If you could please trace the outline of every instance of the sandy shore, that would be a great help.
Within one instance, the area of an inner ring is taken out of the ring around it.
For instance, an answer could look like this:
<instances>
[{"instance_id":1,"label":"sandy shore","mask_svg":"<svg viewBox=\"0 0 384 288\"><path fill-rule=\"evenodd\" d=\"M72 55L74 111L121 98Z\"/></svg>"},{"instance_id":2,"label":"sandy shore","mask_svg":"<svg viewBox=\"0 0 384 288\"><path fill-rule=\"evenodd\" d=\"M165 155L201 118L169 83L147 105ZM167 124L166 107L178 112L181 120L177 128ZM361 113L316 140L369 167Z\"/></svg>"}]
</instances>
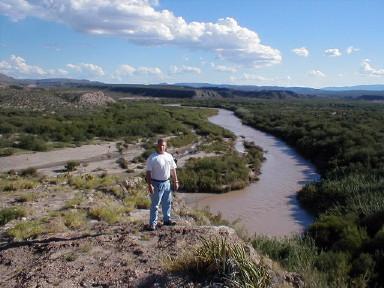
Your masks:
<instances>
[{"instance_id":1,"label":"sandy shore","mask_svg":"<svg viewBox=\"0 0 384 288\"><path fill-rule=\"evenodd\" d=\"M8 171L12 169L17 170L24 169L30 167L41 168L45 168L64 165L67 161L74 160L84 161L88 160L91 161L92 159L96 160L102 156L108 157L108 155L114 155L117 153L116 142L108 142L103 144L91 145L85 145L80 147L68 148L45 152L38 152L26 154L9 156L0 158L0 172Z\"/></svg>"}]
</instances>

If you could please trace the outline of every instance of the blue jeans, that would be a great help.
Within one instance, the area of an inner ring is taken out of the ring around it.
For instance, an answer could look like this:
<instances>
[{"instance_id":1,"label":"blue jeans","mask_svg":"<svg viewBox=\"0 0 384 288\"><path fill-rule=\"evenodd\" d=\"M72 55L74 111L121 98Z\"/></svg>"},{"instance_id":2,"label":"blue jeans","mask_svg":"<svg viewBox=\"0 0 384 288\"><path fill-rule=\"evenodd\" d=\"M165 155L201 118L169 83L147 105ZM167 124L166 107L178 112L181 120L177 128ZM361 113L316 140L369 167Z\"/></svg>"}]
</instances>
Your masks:
<instances>
[{"instance_id":1,"label":"blue jeans","mask_svg":"<svg viewBox=\"0 0 384 288\"><path fill-rule=\"evenodd\" d=\"M163 182L151 181L154 188L154 191L151 196L150 219L149 223L152 227L156 226L158 218L158 209L161 202L162 206L163 218L164 223L170 221L171 212L171 208L172 198L170 180Z\"/></svg>"}]
</instances>

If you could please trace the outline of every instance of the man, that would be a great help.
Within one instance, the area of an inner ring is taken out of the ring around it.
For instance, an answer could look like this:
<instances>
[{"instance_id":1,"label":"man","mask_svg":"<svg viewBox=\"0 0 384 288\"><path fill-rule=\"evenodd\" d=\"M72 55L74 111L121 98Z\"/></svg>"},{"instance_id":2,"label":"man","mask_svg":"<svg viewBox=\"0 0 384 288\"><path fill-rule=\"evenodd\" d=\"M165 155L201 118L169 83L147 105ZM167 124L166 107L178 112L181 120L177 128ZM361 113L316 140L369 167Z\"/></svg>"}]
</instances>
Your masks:
<instances>
[{"instance_id":1,"label":"man","mask_svg":"<svg viewBox=\"0 0 384 288\"><path fill-rule=\"evenodd\" d=\"M166 152L167 144L166 140L161 138L157 141L156 152L151 154L147 160L146 167L146 178L148 185L148 190L151 195L150 220L149 221L149 230L154 231L156 228L158 216L158 210L160 203L162 204L163 220L164 225L175 225L176 223L171 220L171 206L172 198L170 180L170 176L172 176L173 183L173 187L175 191L179 188L179 182L177 178L176 168L177 167L172 155Z\"/></svg>"}]
</instances>

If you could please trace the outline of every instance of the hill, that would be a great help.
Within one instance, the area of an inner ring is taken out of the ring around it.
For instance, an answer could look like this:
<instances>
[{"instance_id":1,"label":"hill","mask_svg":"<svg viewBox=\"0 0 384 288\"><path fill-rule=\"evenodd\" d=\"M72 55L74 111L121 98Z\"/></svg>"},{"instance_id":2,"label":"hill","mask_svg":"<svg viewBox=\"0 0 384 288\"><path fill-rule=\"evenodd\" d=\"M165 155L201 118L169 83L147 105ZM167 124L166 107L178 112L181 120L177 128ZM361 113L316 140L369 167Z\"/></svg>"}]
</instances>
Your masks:
<instances>
[{"instance_id":1,"label":"hill","mask_svg":"<svg viewBox=\"0 0 384 288\"><path fill-rule=\"evenodd\" d=\"M217 84L203 83L185 83L148 85L136 84L111 84L94 81L63 78L43 79L16 79L0 73L0 85L6 86L13 85L17 85L41 88L76 88L83 89L100 90L107 94L112 93L116 94L116 97L144 97L167 98L237 98L290 99L319 97L332 98L344 98L364 100L369 100L372 98L384 96L384 85L362 85L346 87L327 87L320 89L316 89L308 87L292 87L270 86L240 85Z\"/></svg>"}]
</instances>

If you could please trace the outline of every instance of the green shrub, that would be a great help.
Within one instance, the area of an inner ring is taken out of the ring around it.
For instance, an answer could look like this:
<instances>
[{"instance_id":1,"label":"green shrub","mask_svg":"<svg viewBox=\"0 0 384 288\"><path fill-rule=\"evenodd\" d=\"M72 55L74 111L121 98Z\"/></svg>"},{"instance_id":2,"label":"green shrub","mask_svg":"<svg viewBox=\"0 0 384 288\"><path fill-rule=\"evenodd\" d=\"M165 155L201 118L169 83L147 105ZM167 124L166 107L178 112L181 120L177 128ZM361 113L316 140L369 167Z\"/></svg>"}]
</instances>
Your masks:
<instances>
[{"instance_id":1,"label":"green shrub","mask_svg":"<svg viewBox=\"0 0 384 288\"><path fill-rule=\"evenodd\" d=\"M14 207L4 208L0 210L0 225L3 225L14 219L17 219L26 216L26 212L24 208L23 207L15 206Z\"/></svg>"}]
</instances>

